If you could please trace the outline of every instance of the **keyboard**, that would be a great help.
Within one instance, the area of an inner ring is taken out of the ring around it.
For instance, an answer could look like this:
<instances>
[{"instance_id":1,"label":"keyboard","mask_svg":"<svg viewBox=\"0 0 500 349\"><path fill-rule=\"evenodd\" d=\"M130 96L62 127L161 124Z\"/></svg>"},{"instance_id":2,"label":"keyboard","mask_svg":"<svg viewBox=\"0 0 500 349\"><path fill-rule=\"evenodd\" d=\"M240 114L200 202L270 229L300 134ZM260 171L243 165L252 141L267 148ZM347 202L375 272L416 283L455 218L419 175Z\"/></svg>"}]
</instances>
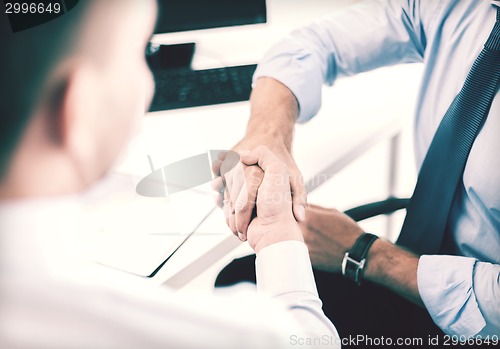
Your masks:
<instances>
[{"instance_id":1,"label":"keyboard","mask_svg":"<svg viewBox=\"0 0 500 349\"><path fill-rule=\"evenodd\" d=\"M218 104L249 100L250 94L252 77L256 68L256 64L250 64L202 70L178 69L158 69L153 72L156 87L154 97L149 111L156 111L192 107Z\"/></svg>"}]
</instances>

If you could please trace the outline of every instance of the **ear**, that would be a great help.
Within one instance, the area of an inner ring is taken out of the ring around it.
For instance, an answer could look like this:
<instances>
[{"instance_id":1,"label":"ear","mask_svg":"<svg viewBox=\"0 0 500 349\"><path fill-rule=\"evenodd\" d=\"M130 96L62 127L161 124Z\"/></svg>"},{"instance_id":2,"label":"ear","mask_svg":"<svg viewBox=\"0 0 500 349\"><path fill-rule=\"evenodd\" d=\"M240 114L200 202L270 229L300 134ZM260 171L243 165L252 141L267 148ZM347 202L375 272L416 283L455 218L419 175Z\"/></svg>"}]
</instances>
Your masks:
<instances>
[{"instance_id":1,"label":"ear","mask_svg":"<svg viewBox=\"0 0 500 349\"><path fill-rule=\"evenodd\" d=\"M99 88L99 76L94 68L88 65L81 63L75 63L66 73L64 93L63 92L60 111L58 117L58 126L61 150L65 152L67 156L70 156L81 172L85 173L92 170L93 162L98 153L95 130L98 126Z\"/></svg>"}]
</instances>

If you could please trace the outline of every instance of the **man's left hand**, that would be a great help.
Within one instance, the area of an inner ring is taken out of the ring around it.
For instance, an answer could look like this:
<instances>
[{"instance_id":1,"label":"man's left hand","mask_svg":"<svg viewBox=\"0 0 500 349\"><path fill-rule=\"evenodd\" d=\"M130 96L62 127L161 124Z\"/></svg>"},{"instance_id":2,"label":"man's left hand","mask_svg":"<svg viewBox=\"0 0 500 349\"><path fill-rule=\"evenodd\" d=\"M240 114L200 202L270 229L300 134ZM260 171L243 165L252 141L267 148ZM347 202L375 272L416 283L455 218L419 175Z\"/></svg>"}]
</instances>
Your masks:
<instances>
[{"instance_id":1,"label":"man's left hand","mask_svg":"<svg viewBox=\"0 0 500 349\"><path fill-rule=\"evenodd\" d=\"M314 205L309 205L306 209L306 220L299 223L301 229L306 243L308 247L313 266L319 269L332 272L340 272L342 262L345 252L349 251L354 244L356 240L364 231L358 224L345 214L334 209L329 209Z\"/></svg>"}]
</instances>

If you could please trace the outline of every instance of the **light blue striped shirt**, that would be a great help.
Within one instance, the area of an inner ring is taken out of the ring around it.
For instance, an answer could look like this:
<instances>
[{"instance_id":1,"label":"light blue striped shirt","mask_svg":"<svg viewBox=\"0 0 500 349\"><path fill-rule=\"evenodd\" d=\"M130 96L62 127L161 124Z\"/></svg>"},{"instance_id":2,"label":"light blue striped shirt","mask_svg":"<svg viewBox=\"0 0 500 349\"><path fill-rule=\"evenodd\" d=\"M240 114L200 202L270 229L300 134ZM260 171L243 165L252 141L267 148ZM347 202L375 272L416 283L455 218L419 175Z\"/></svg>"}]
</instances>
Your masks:
<instances>
[{"instance_id":1,"label":"light blue striped shirt","mask_svg":"<svg viewBox=\"0 0 500 349\"><path fill-rule=\"evenodd\" d=\"M300 107L299 122L305 122L317 113L321 104L321 88L324 83L332 85L337 78L351 75L389 65L414 62L424 62L424 70L414 123L416 161L420 167L437 127L452 101L461 88L473 62L482 48L495 22L497 1L487 0L395 0L381 1L367 0L295 31L274 46L266 55L260 64L254 77L270 76L284 83L297 97ZM473 146L466 166L460 191L452 207L449 233L445 238L446 255L424 255L420 257L418 269L418 288L426 307L437 325L450 335L500 335L500 97L497 93L486 121Z\"/></svg>"}]
</instances>

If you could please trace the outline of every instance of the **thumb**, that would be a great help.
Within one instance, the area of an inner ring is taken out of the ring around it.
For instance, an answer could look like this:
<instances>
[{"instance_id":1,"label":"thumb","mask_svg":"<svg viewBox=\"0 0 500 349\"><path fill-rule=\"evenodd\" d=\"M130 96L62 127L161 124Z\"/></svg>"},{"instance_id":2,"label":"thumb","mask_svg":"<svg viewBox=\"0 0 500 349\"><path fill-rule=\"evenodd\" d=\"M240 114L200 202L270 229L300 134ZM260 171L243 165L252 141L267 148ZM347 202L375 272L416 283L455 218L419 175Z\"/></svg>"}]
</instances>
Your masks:
<instances>
[{"instance_id":1,"label":"thumb","mask_svg":"<svg viewBox=\"0 0 500 349\"><path fill-rule=\"evenodd\" d=\"M293 212L296 220L300 222L305 221L305 208L307 204L307 195L302 175L301 176L300 172L295 171L290 177L290 183L292 192Z\"/></svg>"}]
</instances>

